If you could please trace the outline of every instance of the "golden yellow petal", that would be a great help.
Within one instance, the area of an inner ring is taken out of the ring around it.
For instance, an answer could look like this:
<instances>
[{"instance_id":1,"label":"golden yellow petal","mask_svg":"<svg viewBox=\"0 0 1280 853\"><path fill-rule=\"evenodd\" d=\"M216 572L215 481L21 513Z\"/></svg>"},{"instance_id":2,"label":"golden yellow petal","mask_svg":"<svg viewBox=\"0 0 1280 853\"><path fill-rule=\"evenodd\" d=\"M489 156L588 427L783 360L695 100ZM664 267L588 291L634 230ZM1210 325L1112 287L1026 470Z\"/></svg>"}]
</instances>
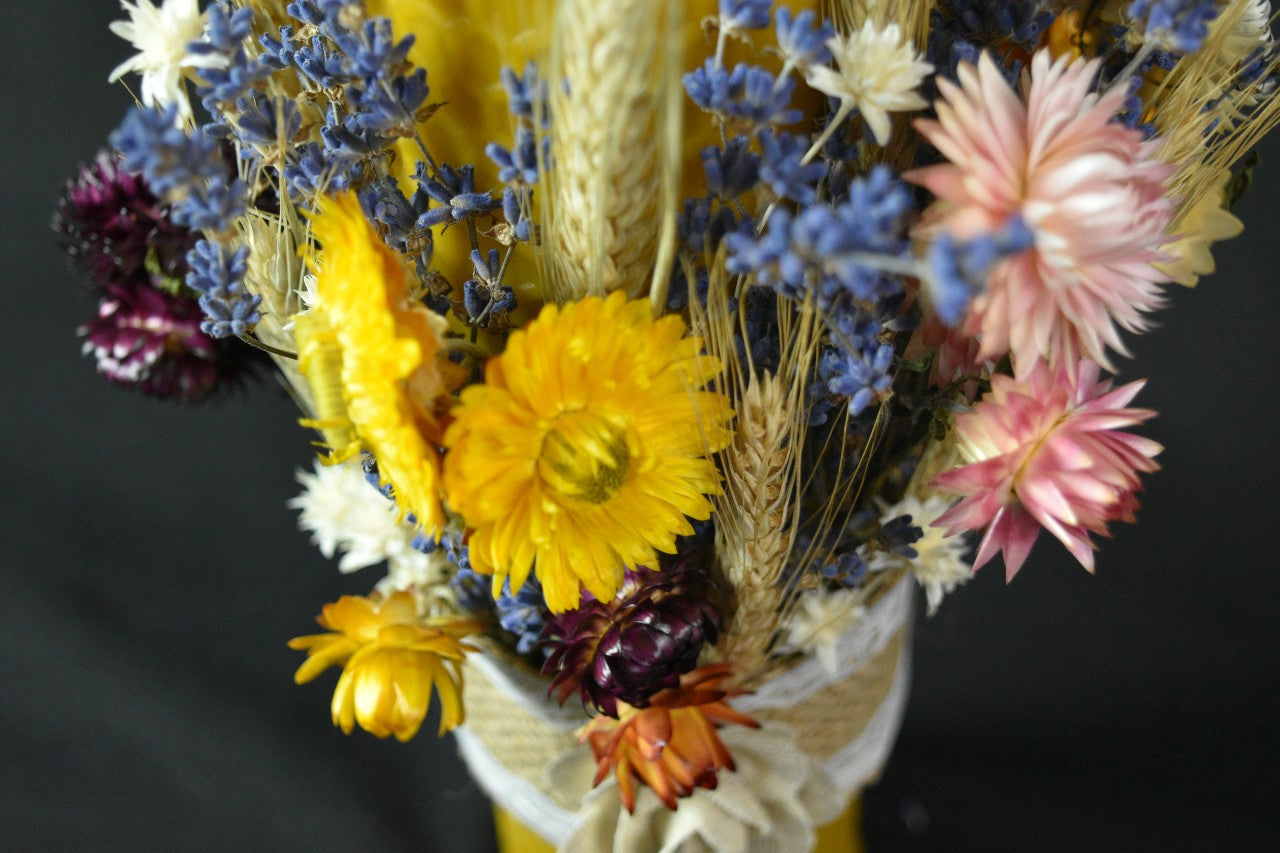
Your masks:
<instances>
[{"instance_id":1,"label":"golden yellow petal","mask_svg":"<svg viewBox=\"0 0 1280 853\"><path fill-rule=\"evenodd\" d=\"M344 633L302 636L291 641L291 647L309 650L310 656L296 674L299 682L309 680L329 665L346 661L332 697L331 712L335 724L349 734L357 724L379 738L393 734L402 741L415 736L428 710L433 687L439 687L450 727L461 719L460 664L467 652L476 650L461 639L484 628L478 621L452 616L421 619L412 593L396 592L375 607L369 599L349 595L325 607L323 621L338 629L353 628L364 637L360 641Z\"/></svg>"},{"instance_id":2,"label":"golden yellow petal","mask_svg":"<svg viewBox=\"0 0 1280 853\"><path fill-rule=\"evenodd\" d=\"M383 601L377 609L376 616L382 623L403 624L412 624L417 622L419 615L418 606L414 597L410 592L402 590L394 593Z\"/></svg>"},{"instance_id":3,"label":"golden yellow petal","mask_svg":"<svg viewBox=\"0 0 1280 853\"><path fill-rule=\"evenodd\" d=\"M440 663L435 667L432 676L440 700L441 716L438 734L441 735L457 727L465 721L464 707L462 699L462 672L460 667L455 664Z\"/></svg>"},{"instance_id":4,"label":"golden yellow petal","mask_svg":"<svg viewBox=\"0 0 1280 853\"><path fill-rule=\"evenodd\" d=\"M295 645L299 640L316 639L316 643L310 646L308 657L299 667L294 676L295 683L302 684L309 682L330 667L343 665L358 648L358 644L340 635L323 635L316 637L296 638L289 643L290 647L296 649L307 648L300 644Z\"/></svg>"},{"instance_id":5,"label":"golden yellow petal","mask_svg":"<svg viewBox=\"0 0 1280 853\"><path fill-rule=\"evenodd\" d=\"M342 596L335 602L323 605L321 623L334 631L343 633L360 643L366 643L372 641L381 625L381 621L371 602L366 598L359 596Z\"/></svg>"},{"instance_id":6,"label":"golden yellow petal","mask_svg":"<svg viewBox=\"0 0 1280 853\"><path fill-rule=\"evenodd\" d=\"M522 583L533 564L549 607L557 613L577 606L582 587L601 599L613 597L626 567L655 564L657 551L674 552L676 536L692 532L687 516L706 519L712 507L706 496L720 491L715 464L704 455L728 443L730 406L721 394L700 389L721 365L703 356L699 340L686 337L682 318L671 315L655 321L645 301L628 301L620 290L606 298L590 298L544 309L538 318L513 335L506 351L487 365L485 387L465 390L447 433L444 478L450 504L473 529L470 554L476 571L492 573L495 594L508 577L514 590Z\"/></svg>"},{"instance_id":7,"label":"golden yellow petal","mask_svg":"<svg viewBox=\"0 0 1280 853\"><path fill-rule=\"evenodd\" d=\"M331 712L333 721L345 734L349 734L353 731L356 719L354 697L352 689L354 673L348 666L341 675L335 688L331 704Z\"/></svg>"},{"instance_id":8,"label":"golden yellow petal","mask_svg":"<svg viewBox=\"0 0 1280 853\"><path fill-rule=\"evenodd\" d=\"M439 440L439 428L431 428L436 399L416 399L415 393L445 395L449 384L436 356L441 346L426 308L409 300L409 284L400 258L388 249L367 222L353 193L325 198L310 221L319 249L311 251L309 261L316 272L315 305L295 322L299 331L300 367L320 405L317 421L334 450L350 454L356 441L377 456L381 476L395 487L395 499L403 512L412 512L426 531L437 531L444 521L439 495L439 454L430 441Z\"/></svg>"},{"instance_id":9,"label":"golden yellow petal","mask_svg":"<svg viewBox=\"0 0 1280 853\"><path fill-rule=\"evenodd\" d=\"M1172 259L1155 265L1174 281L1189 287L1196 286L1201 275L1211 274L1216 268L1211 249L1214 242L1238 236L1243 230L1243 223L1225 207L1225 187L1231 173L1224 169L1212 182L1203 195L1177 225L1177 232L1171 242L1161 248Z\"/></svg>"}]
</instances>

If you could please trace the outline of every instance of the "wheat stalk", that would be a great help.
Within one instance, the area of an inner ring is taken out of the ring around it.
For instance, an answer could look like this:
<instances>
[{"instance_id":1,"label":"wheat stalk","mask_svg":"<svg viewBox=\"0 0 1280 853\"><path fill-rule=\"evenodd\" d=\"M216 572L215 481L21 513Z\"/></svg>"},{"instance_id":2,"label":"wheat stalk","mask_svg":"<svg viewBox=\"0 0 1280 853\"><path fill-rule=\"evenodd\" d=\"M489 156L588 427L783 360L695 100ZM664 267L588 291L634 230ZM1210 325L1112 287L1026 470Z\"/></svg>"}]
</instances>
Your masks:
<instances>
[{"instance_id":1,"label":"wheat stalk","mask_svg":"<svg viewBox=\"0 0 1280 853\"><path fill-rule=\"evenodd\" d=\"M286 194L279 216L252 210L240 223L241 237L250 250L244 285L247 291L261 297L260 320L254 330L255 338L280 352L297 352L292 330L292 318L303 308L300 297L306 268L298 247L307 243L308 227L288 202ZM309 385L300 372L296 358L283 357L272 353L272 357L290 394L308 416L314 411Z\"/></svg>"},{"instance_id":2,"label":"wheat stalk","mask_svg":"<svg viewBox=\"0 0 1280 853\"><path fill-rule=\"evenodd\" d=\"M1244 62L1225 48L1250 3L1245 0L1234 0L1223 6L1200 50L1181 59L1149 99L1157 105L1153 119L1161 135L1160 158L1178 165L1179 171L1170 182L1170 192L1180 198L1176 222L1194 207L1207 191L1215 191L1223 172L1231 167L1280 121L1280 103L1273 92L1264 92L1262 82L1239 86ZM1277 62L1273 59L1267 69L1256 78L1260 82L1276 71Z\"/></svg>"},{"instance_id":3,"label":"wheat stalk","mask_svg":"<svg viewBox=\"0 0 1280 853\"><path fill-rule=\"evenodd\" d=\"M691 323L710 351L724 363L723 391L731 397L737 417L733 442L718 455L724 478L723 493L716 498L716 559L721 573L732 588L734 609L716 654L732 662L741 682L751 682L766 671L769 652L778 630L785 592L784 573L789 564L799 522L797 512L802 491L798 463L802 453L806 420L806 382L817 354L821 325L812 304L796 307L782 297L776 297L780 335L780 354L775 374L754 366L748 350L739 350L737 339L746 337L746 283L727 276L723 251L710 261L706 303L690 294ZM690 270L687 281L696 281Z\"/></svg>"},{"instance_id":4,"label":"wheat stalk","mask_svg":"<svg viewBox=\"0 0 1280 853\"><path fill-rule=\"evenodd\" d=\"M926 46L931 14L934 4L933 0L824 0L823 5L824 16L833 21L838 31L847 33L858 31L868 20L881 29L891 23L896 23L903 34L911 38L918 49L923 51Z\"/></svg>"},{"instance_id":5,"label":"wheat stalk","mask_svg":"<svg viewBox=\"0 0 1280 853\"><path fill-rule=\"evenodd\" d=\"M679 78L667 70L672 60L668 45L679 38L665 9L677 9L679 4L637 0L567 0L557 6L550 65L551 155L543 219L547 226L546 251L553 295L559 302L621 289L635 297L649 288L665 220L674 218L674 182L664 176L678 165L678 132L672 136L668 119L674 100L665 93ZM664 242L669 267L674 237L673 230Z\"/></svg>"},{"instance_id":6,"label":"wheat stalk","mask_svg":"<svg viewBox=\"0 0 1280 853\"><path fill-rule=\"evenodd\" d=\"M723 653L743 675L762 670L782 593L779 580L794 541L793 502L794 459L791 437L794 406L787 389L779 377L767 374L752 378L737 402L738 419L733 445L725 451L725 490L717 516L716 551L722 569L735 590L736 610L723 642Z\"/></svg>"}]
</instances>

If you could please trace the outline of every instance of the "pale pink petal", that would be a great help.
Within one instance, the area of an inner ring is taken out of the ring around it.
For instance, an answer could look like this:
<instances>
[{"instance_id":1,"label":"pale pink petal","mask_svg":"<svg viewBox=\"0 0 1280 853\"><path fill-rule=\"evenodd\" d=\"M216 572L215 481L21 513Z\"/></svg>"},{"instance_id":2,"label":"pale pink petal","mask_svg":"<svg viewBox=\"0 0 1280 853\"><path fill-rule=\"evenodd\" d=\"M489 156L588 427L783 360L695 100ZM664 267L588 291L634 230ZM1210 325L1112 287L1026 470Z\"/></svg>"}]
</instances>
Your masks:
<instances>
[{"instance_id":1,"label":"pale pink petal","mask_svg":"<svg viewBox=\"0 0 1280 853\"><path fill-rule=\"evenodd\" d=\"M1011 581L1025 562L1039 534L1040 526L1032 516L1020 508L1015 506L1006 514L1007 526L1004 538L1003 554L1006 568L1006 582Z\"/></svg>"},{"instance_id":2,"label":"pale pink petal","mask_svg":"<svg viewBox=\"0 0 1280 853\"><path fill-rule=\"evenodd\" d=\"M996 360L1010 352L1017 376L1026 376L1040 359L1067 365L1085 358L1111 369L1107 350L1127 355L1119 331L1141 332L1150 327L1145 315L1163 305L1158 284L1169 280L1157 268L1177 202L1165 189L1174 167L1156 159L1160 144L1112 119L1122 106L1126 93L1117 86L1100 95L1093 92L1100 61L1057 59L1043 49L1034 55L1020 93L1007 85L991 57L983 53L976 66L961 65L956 83L939 80L938 120L918 120L915 126L943 156L947 163L907 172L906 179L927 188L938 200L925 212L922 238L941 226L960 239L973 239L1020 214L1035 236L1035 247L1000 264L990 273L987 290L974 299L960 328L980 342L979 360Z\"/></svg>"},{"instance_id":3,"label":"pale pink petal","mask_svg":"<svg viewBox=\"0 0 1280 853\"><path fill-rule=\"evenodd\" d=\"M1009 578L1020 569L1041 527L1058 539L1088 571L1093 571L1093 546L1089 534L1106 535L1109 521L1132 521L1138 505L1139 475L1159 469L1154 457L1163 449L1154 441L1120 430L1147 420L1154 412L1128 407L1141 382L1113 388L1111 379L1100 379L1099 366L1089 362L1070 363L1053 370L1038 359L1024 377L992 376L990 392L968 412L956 416L955 437L971 462L935 476L932 486L962 498L936 520L951 534L986 529L974 563L976 569L1002 551Z\"/></svg>"}]
</instances>

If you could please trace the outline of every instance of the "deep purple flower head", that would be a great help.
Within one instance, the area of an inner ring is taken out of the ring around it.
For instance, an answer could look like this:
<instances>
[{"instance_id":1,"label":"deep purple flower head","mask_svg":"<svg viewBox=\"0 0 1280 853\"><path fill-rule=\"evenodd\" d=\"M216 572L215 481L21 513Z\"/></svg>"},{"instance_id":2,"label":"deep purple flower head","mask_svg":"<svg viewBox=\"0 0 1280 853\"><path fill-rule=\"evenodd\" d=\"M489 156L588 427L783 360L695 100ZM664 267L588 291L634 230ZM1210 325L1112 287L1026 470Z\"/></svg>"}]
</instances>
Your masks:
<instances>
[{"instance_id":1,"label":"deep purple flower head","mask_svg":"<svg viewBox=\"0 0 1280 853\"><path fill-rule=\"evenodd\" d=\"M204 313L195 299L184 295L173 295L135 281L106 286L99 304L97 317L81 328L78 333L84 338L83 352L96 358L98 372L113 382L137 388L146 394L190 402L202 401L220 384L242 369L235 359L228 358L226 344L214 340L199 329Z\"/></svg>"},{"instance_id":2,"label":"deep purple flower head","mask_svg":"<svg viewBox=\"0 0 1280 853\"><path fill-rule=\"evenodd\" d=\"M124 171L118 155L103 151L92 164L82 166L77 177L69 181L54 218L53 228L64 237L67 250L79 267L101 287L140 282L163 288L182 279L186 269L185 255L194 245L198 235L173 223L162 205L140 175Z\"/></svg>"},{"instance_id":3,"label":"deep purple flower head","mask_svg":"<svg viewBox=\"0 0 1280 853\"><path fill-rule=\"evenodd\" d=\"M215 340L199 329L205 314L192 291L183 283L190 269L187 257L200 235L171 221L171 209L160 201L141 175L125 170L118 153L102 152L69 183L54 218L53 226L65 239L67 251L98 288L98 315L79 329L85 354L94 356L98 372L112 381L155 396L199 403L219 387L234 383L262 360L256 352L238 344Z\"/></svg>"},{"instance_id":4,"label":"deep purple flower head","mask_svg":"<svg viewBox=\"0 0 1280 853\"><path fill-rule=\"evenodd\" d=\"M573 692L601 712L616 717L618 700L637 707L647 707L651 696L662 689L678 685L680 676L695 668L704 643L716 643L721 625L720 613L707 599L708 580L692 559L684 559L658 573L643 567L628 573L615 599L605 603L585 594L579 609L551 616L544 631L552 650L542 671L553 676L551 690L563 704Z\"/></svg>"}]
</instances>

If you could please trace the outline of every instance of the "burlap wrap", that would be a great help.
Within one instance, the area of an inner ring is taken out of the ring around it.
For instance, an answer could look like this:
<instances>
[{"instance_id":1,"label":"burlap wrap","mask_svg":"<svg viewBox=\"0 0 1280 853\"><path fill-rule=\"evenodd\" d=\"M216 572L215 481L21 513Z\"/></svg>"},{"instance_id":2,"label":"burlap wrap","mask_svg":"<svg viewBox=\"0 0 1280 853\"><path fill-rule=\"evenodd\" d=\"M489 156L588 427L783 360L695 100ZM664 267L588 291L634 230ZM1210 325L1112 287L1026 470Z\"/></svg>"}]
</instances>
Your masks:
<instances>
[{"instance_id":1,"label":"burlap wrap","mask_svg":"<svg viewBox=\"0 0 1280 853\"><path fill-rule=\"evenodd\" d=\"M888 754L901 720L909 674L909 631L913 583L905 577L868 608L863 618L839 639L839 658L846 668L832 675L810 657L769 679L755 693L733 701L733 705L762 721L786 724L795 734L796 742L847 797L874 780ZM468 657L464 693L468 723L457 732L459 748L471 772L494 801L551 843L558 843L571 829L582 792L552 782L552 768L581 760L587 752L574 733L588 719L575 702L561 708L546 696L546 681L493 654Z\"/></svg>"}]
</instances>

